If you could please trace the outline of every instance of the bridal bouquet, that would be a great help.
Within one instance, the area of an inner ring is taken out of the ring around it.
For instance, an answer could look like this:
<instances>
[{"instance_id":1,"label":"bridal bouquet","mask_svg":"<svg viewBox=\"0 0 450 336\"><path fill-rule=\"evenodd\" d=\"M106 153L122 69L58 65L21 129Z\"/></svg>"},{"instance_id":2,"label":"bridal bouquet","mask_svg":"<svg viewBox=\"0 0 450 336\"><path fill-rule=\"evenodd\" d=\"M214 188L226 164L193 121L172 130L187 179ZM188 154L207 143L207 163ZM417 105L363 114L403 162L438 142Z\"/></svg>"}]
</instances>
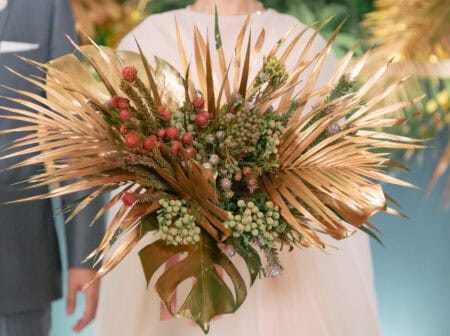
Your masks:
<instances>
[{"instance_id":1,"label":"bridal bouquet","mask_svg":"<svg viewBox=\"0 0 450 336\"><path fill-rule=\"evenodd\" d=\"M22 77L46 91L47 98L21 91L24 99L11 99L25 108L7 109L12 113L2 117L26 121L29 125L10 131L32 131L11 145L17 150L12 156L35 154L14 167L43 163L47 164L47 171L28 179L35 186L63 184L50 192L26 200L60 196L89 189L90 194L75 206L69 220L103 193L118 191L99 212L97 218L118 203L120 208L112 220L100 245L90 256L103 262L97 276L102 276L119 263L146 233L152 232L155 240L139 252L147 282L154 280L154 288L171 314L193 320L207 333L211 318L236 311L246 298L248 285L261 276L277 277L283 270L278 256L279 250L297 247L327 247L326 235L343 240L359 228L376 238L374 228L367 220L379 210L398 213L386 205L391 198L383 193L381 182L410 185L386 174L386 165L400 166L389 158L390 149L418 147L414 140L378 131L380 127L391 127L403 121L384 117L412 102L380 107L376 105L401 83L392 84L378 97L366 99L366 95L384 72L385 66L366 83L358 83L357 76L365 60L346 71L351 55L347 56L325 87L317 89L316 83L335 35L323 50L312 57L308 57L315 33L299 55L291 55L306 29L287 43L292 32L283 37L264 58L263 64L253 79L250 75L264 42L264 31L253 41L245 38L249 24L248 18L236 41L234 58L230 63L226 61L217 24L214 49L195 29L195 65L190 65L177 27L182 73L162 59L156 58L153 68L140 52L116 52L94 44L78 48L84 60L68 54L47 64L31 62L45 71L46 79ZM179 285L190 277L195 279L185 301L173 308L172 301ZM245 261L249 276L248 283L232 260L235 255ZM154 272L176 255L183 256L159 276ZM285 63L289 56L299 59L294 69L288 73ZM311 111L304 111L311 99L315 100ZM212 49L218 65L213 68ZM195 75L200 86L194 86Z\"/></svg>"}]
</instances>

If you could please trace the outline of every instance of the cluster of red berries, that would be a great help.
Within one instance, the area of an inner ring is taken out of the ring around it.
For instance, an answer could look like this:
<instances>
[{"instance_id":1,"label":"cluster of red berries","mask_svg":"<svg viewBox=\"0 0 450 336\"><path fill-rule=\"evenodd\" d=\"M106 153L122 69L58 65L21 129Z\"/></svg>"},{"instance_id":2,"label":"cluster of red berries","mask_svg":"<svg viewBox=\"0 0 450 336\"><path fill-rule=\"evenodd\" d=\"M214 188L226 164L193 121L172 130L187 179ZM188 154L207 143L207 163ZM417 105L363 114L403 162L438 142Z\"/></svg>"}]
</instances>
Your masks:
<instances>
[{"instance_id":1,"label":"cluster of red berries","mask_svg":"<svg viewBox=\"0 0 450 336\"><path fill-rule=\"evenodd\" d=\"M113 96L110 102L111 107L119 109L119 118L125 123L120 127L120 132L124 135L128 134L128 129L125 124L126 121L130 119L132 115L129 103L130 103L129 99L123 97ZM125 81L132 82L136 81L137 72L136 68L132 66L128 66L123 68L122 72L122 76Z\"/></svg>"},{"instance_id":2,"label":"cluster of red berries","mask_svg":"<svg viewBox=\"0 0 450 336\"><path fill-rule=\"evenodd\" d=\"M112 108L115 108L119 110L119 117L124 123L131 118L132 114L130 108L130 102L128 98L126 98L118 96L113 96L110 101L108 105ZM128 133L128 130L125 124L123 124L120 129L120 133L124 135Z\"/></svg>"},{"instance_id":3,"label":"cluster of red berries","mask_svg":"<svg viewBox=\"0 0 450 336\"><path fill-rule=\"evenodd\" d=\"M170 140L171 144L171 152L175 154L179 152L183 145L187 146L185 149L187 154L192 157L195 153L195 148L192 146L193 142L193 138L192 134L188 133L183 134L180 139L179 130L173 126L166 129L162 128L157 130L155 138L159 138L157 141L161 142L165 139Z\"/></svg>"},{"instance_id":4,"label":"cluster of red berries","mask_svg":"<svg viewBox=\"0 0 450 336\"><path fill-rule=\"evenodd\" d=\"M193 103L194 108L199 112L196 114L195 121L196 125L202 128L207 127L209 123L210 118L210 114L205 110L203 109L205 104L205 101L203 97L199 96L198 96L194 98Z\"/></svg>"},{"instance_id":5,"label":"cluster of red berries","mask_svg":"<svg viewBox=\"0 0 450 336\"><path fill-rule=\"evenodd\" d=\"M177 154L180 150L183 145L186 146L185 150L189 156L193 156L195 153L195 149L196 148L192 147L193 141L193 137L191 133L186 133L179 137L179 131L176 127L172 127L166 128L162 128L158 129L155 135L150 135L146 137L142 143L144 149L151 150L157 146L161 145L165 140L169 140L171 145L171 153ZM132 148L138 148L141 144L141 139L138 134L133 132L125 135L125 143L127 147Z\"/></svg>"},{"instance_id":6,"label":"cluster of red berries","mask_svg":"<svg viewBox=\"0 0 450 336\"><path fill-rule=\"evenodd\" d=\"M192 146L193 142L193 138L192 134L188 133L183 134L180 139L180 133L177 127L171 126L172 127L158 129L155 134L147 136L142 142L140 137L137 133L133 132L124 134L125 136L125 143L127 147L132 148L137 148L142 145L144 149L148 150L152 150L156 146L160 145L166 141L170 141L171 147L171 152L175 154L179 152L182 146L185 145L186 147L185 149L189 156L193 156L195 154L195 150ZM170 116L170 111L162 107L159 109Z\"/></svg>"}]
</instances>

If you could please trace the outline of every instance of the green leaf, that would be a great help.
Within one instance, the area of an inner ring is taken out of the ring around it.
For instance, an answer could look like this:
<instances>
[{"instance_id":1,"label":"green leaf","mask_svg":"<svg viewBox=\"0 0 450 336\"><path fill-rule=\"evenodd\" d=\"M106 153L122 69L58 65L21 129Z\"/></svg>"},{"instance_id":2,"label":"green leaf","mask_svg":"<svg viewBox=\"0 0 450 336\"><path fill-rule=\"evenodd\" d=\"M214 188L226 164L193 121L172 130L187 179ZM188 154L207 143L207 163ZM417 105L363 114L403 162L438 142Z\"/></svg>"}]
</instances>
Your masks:
<instances>
[{"instance_id":1,"label":"green leaf","mask_svg":"<svg viewBox=\"0 0 450 336\"><path fill-rule=\"evenodd\" d=\"M153 213L143 218L141 222L141 235L140 233L141 238L147 233L153 231L155 231L159 229L159 225L157 220L157 216Z\"/></svg>"},{"instance_id":2,"label":"green leaf","mask_svg":"<svg viewBox=\"0 0 450 336\"><path fill-rule=\"evenodd\" d=\"M219 18L218 13L217 6L215 6L215 37L216 49L219 50L222 46L222 42L219 25Z\"/></svg>"},{"instance_id":3,"label":"green leaf","mask_svg":"<svg viewBox=\"0 0 450 336\"><path fill-rule=\"evenodd\" d=\"M377 235L367 227L365 226L361 226L357 228L364 232L377 241L380 245L384 246L384 245Z\"/></svg>"},{"instance_id":4,"label":"green leaf","mask_svg":"<svg viewBox=\"0 0 450 336\"><path fill-rule=\"evenodd\" d=\"M250 274L250 284L253 285L258 276L262 273L263 267L260 257L258 253L251 245L242 243L239 239L232 239L232 243L236 248L237 252L243 259L245 261Z\"/></svg>"}]
</instances>

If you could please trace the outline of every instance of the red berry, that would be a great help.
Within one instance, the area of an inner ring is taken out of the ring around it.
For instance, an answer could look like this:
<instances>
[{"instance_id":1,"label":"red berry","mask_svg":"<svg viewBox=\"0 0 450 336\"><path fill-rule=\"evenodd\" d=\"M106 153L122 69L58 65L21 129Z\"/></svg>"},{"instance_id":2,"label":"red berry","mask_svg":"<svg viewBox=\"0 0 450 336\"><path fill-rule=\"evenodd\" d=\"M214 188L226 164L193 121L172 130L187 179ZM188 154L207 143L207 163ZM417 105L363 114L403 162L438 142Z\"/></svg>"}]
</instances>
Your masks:
<instances>
[{"instance_id":1,"label":"red berry","mask_svg":"<svg viewBox=\"0 0 450 336\"><path fill-rule=\"evenodd\" d=\"M121 109L128 109L129 107L129 99L120 97L118 99L117 107Z\"/></svg>"},{"instance_id":2,"label":"red berry","mask_svg":"<svg viewBox=\"0 0 450 336\"><path fill-rule=\"evenodd\" d=\"M171 112L164 107L165 106L159 105L158 104L158 109L160 116L160 118L164 121L169 121L171 117Z\"/></svg>"},{"instance_id":3,"label":"red berry","mask_svg":"<svg viewBox=\"0 0 450 336\"><path fill-rule=\"evenodd\" d=\"M161 113L160 112L160 117L163 121L167 121L166 122L170 120L171 116L171 112L167 110L166 110Z\"/></svg>"},{"instance_id":4,"label":"red berry","mask_svg":"<svg viewBox=\"0 0 450 336\"><path fill-rule=\"evenodd\" d=\"M148 150L150 150L154 148L157 143L157 137L155 135L151 135L147 137L144 142L144 148Z\"/></svg>"},{"instance_id":5,"label":"red berry","mask_svg":"<svg viewBox=\"0 0 450 336\"><path fill-rule=\"evenodd\" d=\"M122 199L123 203L128 206L130 206L134 204L136 200L136 197L135 193L131 192L127 192L123 195Z\"/></svg>"},{"instance_id":6,"label":"red berry","mask_svg":"<svg viewBox=\"0 0 450 336\"><path fill-rule=\"evenodd\" d=\"M135 81L137 73L137 71L135 67L133 66L126 66L122 71L122 76L125 81L131 82Z\"/></svg>"},{"instance_id":7,"label":"red berry","mask_svg":"<svg viewBox=\"0 0 450 336\"><path fill-rule=\"evenodd\" d=\"M198 126L201 127L206 127L208 125L209 121L209 115L206 113L201 113L197 114L195 121Z\"/></svg>"},{"instance_id":8,"label":"red berry","mask_svg":"<svg viewBox=\"0 0 450 336\"><path fill-rule=\"evenodd\" d=\"M193 103L194 107L197 109L203 108L205 103L205 101L203 97L199 96L198 96L194 98Z\"/></svg>"},{"instance_id":9,"label":"red berry","mask_svg":"<svg viewBox=\"0 0 450 336\"><path fill-rule=\"evenodd\" d=\"M186 148L186 152L190 157L191 155L191 157L195 155L196 151L194 147L190 146L191 147Z\"/></svg>"},{"instance_id":10,"label":"red berry","mask_svg":"<svg viewBox=\"0 0 450 336\"><path fill-rule=\"evenodd\" d=\"M122 109L119 114L119 118L123 120L127 120L131 117L131 113L130 111L126 109Z\"/></svg>"},{"instance_id":11,"label":"red berry","mask_svg":"<svg viewBox=\"0 0 450 336\"><path fill-rule=\"evenodd\" d=\"M234 114L236 110L236 107L234 106L232 106L229 111L230 113Z\"/></svg>"},{"instance_id":12,"label":"red berry","mask_svg":"<svg viewBox=\"0 0 450 336\"><path fill-rule=\"evenodd\" d=\"M178 137L179 133L178 129L175 127L169 127L166 132L166 137L170 138L171 139Z\"/></svg>"},{"instance_id":13,"label":"red berry","mask_svg":"<svg viewBox=\"0 0 450 336\"><path fill-rule=\"evenodd\" d=\"M171 152L175 154L175 153L179 153L177 152L179 151L181 147L181 143L178 141L172 141L171 146Z\"/></svg>"},{"instance_id":14,"label":"red berry","mask_svg":"<svg viewBox=\"0 0 450 336\"><path fill-rule=\"evenodd\" d=\"M117 108L118 107L118 103L120 99L120 97L116 95L116 96L111 97L110 102L109 100L109 105L110 107Z\"/></svg>"},{"instance_id":15,"label":"red berry","mask_svg":"<svg viewBox=\"0 0 450 336\"><path fill-rule=\"evenodd\" d=\"M120 128L120 133L124 135L126 135L128 132L128 127L127 129L126 125L122 125Z\"/></svg>"},{"instance_id":16,"label":"red berry","mask_svg":"<svg viewBox=\"0 0 450 336\"><path fill-rule=\"evenodd\" d=\"M210 119L210 115L208 111L202 111L197 114L199 114L205 116L208 120Z\"/></svg>"},{"instance_id":17,"label":"red berry","mask_svg":"<svg viewBox=\"0 0 450 336\"><path fill-rule=\"evenodd\" d=\"M157 137L160 138L164 138L166 135L166 129L162 128L160 129L158 129L156 133Z\"/></svg>"},{"instance_id":18,"label":"red berry","mask_svg":"<svg viewBox=\"0 0 450 336\"><path fill-rule=\"evenodd\" d=\"M140 139L138 135L135 133L130 133L125 136L125 142L126 146L130 148L134 148L138 147L140 143Z\"/></svg>"},{"instance_id":19,"label":"red berry","mask_svg":"<svg viewBox=\"0 0 450 336\"><path fill-rule=\"evenodd\" d=\"M193 140L193 138L192 134L188 133L184 133L181 139L182 143L188 145L192 144Z\"/></svg>"}]
</instances>

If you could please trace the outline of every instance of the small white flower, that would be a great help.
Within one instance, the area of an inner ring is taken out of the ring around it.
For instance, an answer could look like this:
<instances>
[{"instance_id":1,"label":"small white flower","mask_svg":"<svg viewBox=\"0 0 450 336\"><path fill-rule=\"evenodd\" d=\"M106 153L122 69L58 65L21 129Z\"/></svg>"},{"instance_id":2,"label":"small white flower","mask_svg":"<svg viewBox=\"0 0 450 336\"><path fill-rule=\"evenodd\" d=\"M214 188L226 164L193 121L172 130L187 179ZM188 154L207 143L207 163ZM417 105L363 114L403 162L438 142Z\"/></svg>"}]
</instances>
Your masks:
<instances>
[{"instance_id":1,"label":"small white flower","mask_svg":"<svg viewBox=\"0 0 450 336\"><path fill-rule=\"evenodd\" d=\"M206 162L201 165L206 169L212 169L212 167L210 163L208 162Z\"/></svg>"},{"instance_id":2,"label":"small white flower","mask_svg":"<svg viewBox=\"0 0 450 336\"><path fill-rule=\"evenodd\" d=\"M282 273L282 269L278 266L270 266L267 270L268 275L273 278L279 277Z\"/></svg>"},{"instance_id":3,"label":"small white flower","mask_svg":"<svg viewBox=\"0 0 450 336\"><path fill-rule=\"evenodd\" d=\"M328 126L328 133L329 131L330 135L333 135L338 134L341 130L341 128L339 124L337 123L333 123Z\"/></svg>"},{"instance_id":4,"label":"small white flower","mask_svg":"<svg viewBox=\"0 0 450 336\"><path fill-rule=\"evenodd\" d=\"M239 93L233 93L231 97L232 100L237 100L241 98L243 96Z\"/></svg>"},{"instance_id":5,"label":"small white flower","mask_svg":"<svg viewBox=\"0 0 450 336\"><path fill-rule=\"evenodd\" d=\"M221 180L221 187L225 190L229 190L231 187L232 183L230 179L226 178L225 178Z\"/></svg>"},{"instance_id":6,"label":"small white flower","mask_svg":"<svg viewBox=\"0 0 450 336\"><path fill-rule=\"evenodd\" d=\"M215 135L218 140L222 140L225 136L225 132L223 131L219 131L215 133L217 134Z\"/></svg>"},{"instance_id":7,"label":"small white flower","mask_svg":"<svg viewBox=\"0 0 450 336\"><path fill-rule=\"evenodd\" d=\"M213 165L217 165L219 161L219 156L215 154L212 154L210 157L209 162Z\"/></svg>"},{"instance_id":8,"label":"small white flower","mask_svg":"<svg viewBox=\"0 0 450 336\"><path fill-rule=\"evenodd\" d=\"M231 113L227 113L225 116L226 121L230 122L231 121L233 120L235 116Z\"/></svg>"},{"instance_id":9,"label":"small white flower","mask_svg":"<svg viewBox=\"0 0 450 336\"><path fill-rule=\"evenodd\" d=\"M234 246L235 245L220 243L218 243L218 246L223 253L230 258L231 258L236 255L236 250Z\"/></svg>"},{"instance_id":10,"label":"small white flower","mask_svg":"<svg viewBox=\"0 0 450 336\"><path fill-rule=\"evenodd\" d=\"M206 141L209 143L213 143L215 140L215 136L212 134L208 134L206 137Z\"/></svg>"}]
</instances>

